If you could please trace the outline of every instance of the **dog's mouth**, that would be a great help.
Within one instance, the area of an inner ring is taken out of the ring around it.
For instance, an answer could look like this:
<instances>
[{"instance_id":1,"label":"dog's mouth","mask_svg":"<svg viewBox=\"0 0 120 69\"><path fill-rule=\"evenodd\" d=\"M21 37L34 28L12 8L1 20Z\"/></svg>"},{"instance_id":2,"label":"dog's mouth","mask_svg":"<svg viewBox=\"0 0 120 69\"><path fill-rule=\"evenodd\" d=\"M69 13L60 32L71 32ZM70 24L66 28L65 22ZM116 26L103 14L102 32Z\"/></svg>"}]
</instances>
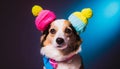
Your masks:
<instances>
[{"instance_id":1,"label":"dog's mouth","mask_svg":"<svg viewBox=\"0 0 120 69\"><path fill-rule=\"evenodd\" d=\"M59 49L63 49L67 48L67 44L63 44L61 45L57 45L56 48Z\"/></svg>"}]
</instances>

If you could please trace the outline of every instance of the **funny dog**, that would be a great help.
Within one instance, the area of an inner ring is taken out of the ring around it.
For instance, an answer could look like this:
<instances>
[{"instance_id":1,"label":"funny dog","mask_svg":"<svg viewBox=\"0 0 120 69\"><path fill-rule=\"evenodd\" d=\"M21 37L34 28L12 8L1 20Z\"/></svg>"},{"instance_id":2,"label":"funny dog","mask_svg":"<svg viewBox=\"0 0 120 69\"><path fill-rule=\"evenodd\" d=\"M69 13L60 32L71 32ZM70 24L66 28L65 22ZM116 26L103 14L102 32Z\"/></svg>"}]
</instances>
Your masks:
<instances>
[{"instance_id":1,"label":"funny dog","mask_svg":"<svg viewBox=\"0 0 120 69\"><path fill-rule=\"evenodd\" d=\"M51 60L53 60L57 62L57 66L56 69L83 69L83 65L81 56L78 54L81 50L80 43L81 45L82 41L79 35L74 28L71 23L67 20L62 19L58 19L54 21L53 21L44 32L43 32L40 40L42 48L41 49L41 54L46 56L47 57Z\"/></svg>"},{"instance_id":2,"label":"funny dog","mask_svg":"<svg viewBox=\"0 0 120 69\"><path fill-rule=\"evenodd\" d=\"M92 10L90 8L86 8L81 11L82 12L77 11L72 13L68 18L68 20L66 19L56 19L56 15L52 11L48 10L43 10L43 8L37 5L36 5L32 7L32 12L34 16L37 16L35 20L35 24L37 29L42 32L42 34L40 38L41 47L40 52L44 57L42 58L47 58L48 60L49 61L45 62L47 60L43 60L45 65L44 69L49 69L49 64L47 68L47 63L49 63L50 63L53 68L50 69L84 69L83 61L81 55L80 56L82 40L80 36L80 32L81 34L85 29L88 22L88 19L92 17Z\"/></svg>"}]
</instances>

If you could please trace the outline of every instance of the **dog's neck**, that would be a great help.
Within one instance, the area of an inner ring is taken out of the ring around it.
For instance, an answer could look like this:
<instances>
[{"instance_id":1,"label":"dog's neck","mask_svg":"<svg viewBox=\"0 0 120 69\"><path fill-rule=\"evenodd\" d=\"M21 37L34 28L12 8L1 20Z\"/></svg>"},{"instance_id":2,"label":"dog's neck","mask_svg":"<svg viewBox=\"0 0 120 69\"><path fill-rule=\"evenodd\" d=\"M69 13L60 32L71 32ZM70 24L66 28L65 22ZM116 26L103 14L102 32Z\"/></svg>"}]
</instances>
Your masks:
<instances>
[{"instance_id":1,"label":"dog's neck","mask_svg":"<svg viewBox=\"0 0 120 69\"><path fill-rule=\"evenodd\" d=\"M72 55L71 55L64 60L60 61L57 61L51 58L48 58L52 61L59 62L66 62L70 60L76 55L78 54L74 54Z\"/></svg>"},{"instance_id":2,"label":"dog's neck","mask_svg":"<svg viewBox=\"0 0 120 69\"><path fill-rule=\"evenodd\" d=\"M78 49L78 50L75 51L70 53L67 55L63 55L63 53L62 53L58 50L52 46L50 45L51 46L46 46L41 48L41 54L46 56L48 58L52 59L56 61L64 61L69 59L76 54L78 54L81 50L81 45Z\"/></svg>"},{"instance_id":3,"label":"dog's neck","mask_svg":"<svg viewBox=\"0 0 120 69\"><path fill-rule=\"evenodd\" d=\"M74 60L71 59L77 54L73 55L72 55L65 60L63 61L56 61L53 59L49 58L49 61L51 65L52 65L54 69L56 69L58 65L58 63L65 62L70 63Z\"/></svg>"}]
</instances>

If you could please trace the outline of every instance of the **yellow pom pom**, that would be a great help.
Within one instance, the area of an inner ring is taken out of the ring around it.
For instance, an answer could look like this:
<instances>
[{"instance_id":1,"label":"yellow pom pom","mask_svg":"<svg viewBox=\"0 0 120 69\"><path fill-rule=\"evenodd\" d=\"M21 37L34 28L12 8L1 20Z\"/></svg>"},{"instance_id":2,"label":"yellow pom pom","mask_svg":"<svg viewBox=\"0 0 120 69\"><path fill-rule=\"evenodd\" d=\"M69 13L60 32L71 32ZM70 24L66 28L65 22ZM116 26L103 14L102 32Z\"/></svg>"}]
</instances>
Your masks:
<instances>
[{"instance_id":1,"label":"yellow pom pom","mask_svg":"<svg viewBox=\"0 0 120 69\"><path fill-rule=\"evenodd\" d=\"M86 17L87 18L93 17L92 16L92 10L90 8L86 8L81 11L82 15Z\"/></svg>"},{"instance_id":2,"label":"yellow pom pom","mask_svg":"<svg viewBox=\"0 0 120 69\"><path fill-rule=\"evenodd\" d=\"M81 12L74 12L73 14L81 20L86 24L87 22L87 18L83 16Z\"/></svg>"},{"instance_id":3,"label":"yellow pom pom","mask_svg":"<svg viewBox=\"0 0 120 69\"><path fill-rule=\"evenodd\" d=\"M80 12L74 12L73 14L86 24L87 24L88 20L88 18L92 17L92 10L90 8L86 8L84 9Z\"/></svg>"},{"instance_id":4,"label":"yellow pom pom","mask_svg":"<svg viewBox=\"0 0 120 69\"><path fill-rule=\"evenodd\" d=\"M38 5L34 5L32 8L32 13L34 16L38 16L39 12L40 12L44 9Z\"/></svg>"}]
</instances>

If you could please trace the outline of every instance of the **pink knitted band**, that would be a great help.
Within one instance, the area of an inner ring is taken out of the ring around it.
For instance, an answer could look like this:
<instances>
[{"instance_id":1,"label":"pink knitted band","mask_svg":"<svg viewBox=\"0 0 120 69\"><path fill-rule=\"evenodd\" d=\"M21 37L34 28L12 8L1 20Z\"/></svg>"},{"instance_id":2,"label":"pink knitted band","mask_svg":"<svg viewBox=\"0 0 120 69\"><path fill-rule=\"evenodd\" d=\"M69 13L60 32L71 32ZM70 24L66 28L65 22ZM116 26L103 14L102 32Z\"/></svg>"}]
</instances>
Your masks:
<instances>
[{"instance_id":1,"label":"pink knitted band","mask_svg":"<svg viewBox=\"0 0 120 69\"><path fill-rule=\"evenodd\" d=\"M51 22L54 21L54 20L56 17L54 13L49 10L42 10L38 15L36 18L35 23L36 26L38 30L43 31L44 31Z\"/></svg>"}]
</instances>

